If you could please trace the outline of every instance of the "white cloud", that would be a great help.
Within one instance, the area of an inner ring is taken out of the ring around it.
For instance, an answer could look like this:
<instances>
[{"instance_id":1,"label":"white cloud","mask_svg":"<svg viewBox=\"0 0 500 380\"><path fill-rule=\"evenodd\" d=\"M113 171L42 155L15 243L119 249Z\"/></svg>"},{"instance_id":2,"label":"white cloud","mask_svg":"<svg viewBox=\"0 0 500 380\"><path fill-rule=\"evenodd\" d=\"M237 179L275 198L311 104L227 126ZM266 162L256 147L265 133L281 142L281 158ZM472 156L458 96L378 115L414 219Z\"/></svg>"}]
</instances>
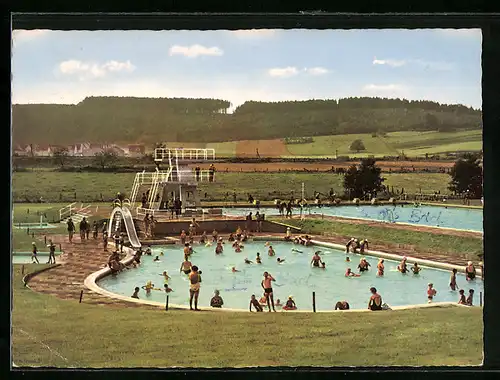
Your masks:
<instances>
[{"instance_id":1,"label":"white cloud","mask_svg":"<svg viewBox=\"0 0 500 380\"><path fill-rule=\"evenodd\" d=\"M108 61L103 64L84 62L77 60L68 60L60 63L58 67L60 73L64 75L76 75L81 80L104 77L111 72L131 72L135 70L135 66L128 60L126 62Z\"/></svg>"},{"instance_id":2,"label":"white cloud","mask_svg":"<svg viewBox=\"0 0 500 380\"><path fill-rule=\"evenodd\" d=\"M200 56L219 56L223 55L223 51L217 47L207 47L197 44L189 46L173 45L169 50L169 55L181 55L192 58Z\"/></svg>"},{"instance_id":3,"label":"white cloud","mask_svg":"<svg viewBox=\"0 0 500 380\"><path fill-rule=\"evenodd\" d=\"M277 30L273 29L248 29L246 30L236 30L230 31L231 34L237 37L243 38L266 37L270 37L275 35Z\"/></svg>"},{"instance_id":4,"label":"white cloud","mask_svg":"<svg viewBox=\"0 0 500 380\"><path fill-rule=\"evenodd\" d=\"M311 75L323 75L328 73L329 71L328 69L321 67L315 67L313 68L305 68L304 71Z\"/></svg>"},{"instance_id":5,"label":"white cloud","mask_svg":"<svg viewBox=\"0 0 500 380\"><path fill-rule=\"evenodd\" d=\"M280 77L285 78L294 76L298 74L299 70L295 67L288 66L290 67L280 68L273 68L268 70L268 74L273 77Z\"/></svg>"},{"instance_id":6,"label":"white cloud","mask_svg":"<svg viewBox=\"0 0 500 380\"><path fill-rule=\"evenodd\" d=\"M407 62L404 60L391 60L393 59L382 60L375 58L374 59L372 63L374 64L372 65L387 65L393 67L399 67L405 65Z\"/></svg>"}]
</instances>

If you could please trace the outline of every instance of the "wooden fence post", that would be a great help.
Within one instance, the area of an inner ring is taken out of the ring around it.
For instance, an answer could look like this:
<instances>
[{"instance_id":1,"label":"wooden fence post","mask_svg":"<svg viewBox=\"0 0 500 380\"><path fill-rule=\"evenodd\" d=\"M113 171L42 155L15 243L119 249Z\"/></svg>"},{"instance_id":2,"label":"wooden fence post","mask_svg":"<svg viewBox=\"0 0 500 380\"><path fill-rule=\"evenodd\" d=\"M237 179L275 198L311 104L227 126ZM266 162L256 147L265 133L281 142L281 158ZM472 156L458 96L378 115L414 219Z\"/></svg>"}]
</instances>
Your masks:
<instances>
[{"instance_id":1,"label":"wooden fence post","mask_svg":"<svg viewBox=\"0 0 500 380\"><path fill-rule=\"evenodd\" d=\"M313 312L316 312L316 300L315 293L313 290L312 294L313 306Z\"/></svg>"}]
</instances>

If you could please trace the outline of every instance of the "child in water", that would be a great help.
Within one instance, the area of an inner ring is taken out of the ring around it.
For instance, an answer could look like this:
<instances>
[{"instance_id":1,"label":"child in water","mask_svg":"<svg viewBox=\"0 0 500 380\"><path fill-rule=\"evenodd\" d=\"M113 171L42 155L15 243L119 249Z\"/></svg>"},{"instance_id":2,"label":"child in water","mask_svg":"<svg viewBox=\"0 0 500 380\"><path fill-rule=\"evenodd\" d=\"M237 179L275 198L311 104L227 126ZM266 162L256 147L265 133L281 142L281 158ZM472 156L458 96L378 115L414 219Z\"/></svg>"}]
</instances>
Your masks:
<instances>
[{"instance_id":1,"label":"child in water","mask_svg":"<svg viewBox=\"0 0 500 380\"><path fill-rule=\"evenodd\" d=\"M282 259L278 257L277 260L278 263L282 263L286 260L284 259Z\"/></svg>"},{"instance_id":2,"label":"child in water","mask_svg":"<svg viewBox=\"0 0 500 380\"><path fill-rule=\"evenodd\" d=\"M421 269L416 262L415 262L413 266L412 268L411 266L411 269L414 275L420 274L418 273L422 270Z\"/></svg>"},{"instance_id":3,"label":"child in water","mask_svg":"<svg viewBox=\"0 0 500 380\"><path fill-rule=\"evenodd\" d=\"M159 256L156 256L154 260L152 261L156 262L159 262L160 261Z\"/></svg>"},{"instance_id":4,"label":"child in water","mask_svg":"<svg viewBox=\"0 0 500 380\"><path fill-rule=\"evenodd\" d=\"M433 299L433 298L437 293L437 291L433 288L433 284L429 282L428 287L427 293L428 297L428 302L431 303Z\"/></svg>"},{"instance_id":5,"label":"child in water","mask_svg":"<svg viewBox=\"0 0 500 380\"><path fill-rule=\"evenodd\" d=\"M261 264L262 263L261 260L260 254L261 253L257 252L256 261L257 264Z\"/></svg>"},{"instance_id":6,"label":"child in water","mask_svg":"<svg viewBox=\"0 0 500 380\"><path fill-rule=\"evenodd\" d=\"M407 259L408 258L404 257L403 258L399 265L398 266L398 271L399 271L404 274L406 274L408 270L407 269L407 265L406 263Z\"/></svg>"},{"instance_id":7,"label":"child in water","mask_svg":"<svg viewBox=\"0 0 500 380\"><path fill-rule=\"evenodd\" d=\"M326 263L324 262L322 262L322 266L321 267L322 269L326 269Z\"/></svg>"},{"instance_id":8,"label":"child in water","mask_svg":"<svg viewBox=\"0 0 500 380\"><path fill-rule=\"evenodd\" d=\"M284 305L281 304L281 303L280 299L277 299L275 303L275 306L279 307Z\"/></svg>"},{"instance_id":9,"label":"child in water","mask_svg":"<svg viewBox=\"0 0 500 380\"><path fill-rule=\"evenodd\" d=\"M384 274L384 268L385 270L384 263L384 259L380 259L378 264L377 265L378 272L377 273L378 276L383 276Z\"/></svg>"},{"instance_id":10,"label":"child in water","mask_svg":"<svg viewBox=\"0 0 500 380\"><path fill-rule=\"evenodd\" d=\"M350 260L349 256L346 256L345 260L346 262L350 262Z\"/></svg>"},{"instance_id":11,"label":"child in water","mask_svg":"<svg viewBox=\"0 0 500 380\"><path fill-rule=\"evenodd\" d=\"M215 253L217 254L221 254L223 251L223 247L221 242L219 241L216 246Z\"/></svg>"},{"instance_id":12,"label":"child in water","mask_svg":"<svg viewBox=\"0 0 500 380\"><path fill-rule=\"evenodd\" d=\"M458 304L466 305L467 304L466 299L464 292L463 288L462 290L461 288L459 291L459 299Z\"/></svg>"},{"instance_id":13,"label":"child in water","mask_svg":"<svg viewBox=\"0 0 500 380\"><path fill-rule=\"evenodd\" d=\"M274 256L275 254L275 252L271 245L269 246L268 255L270 256Z\"/></svg>"},{"instance_id":14,"label":"child in water","mask_svg":"<svg viewBox=\"0 0 500 380\"><path fill-rule=\"evenodd\" d=\"M245 258L244 260L245 264L252 264L252 261L248 260L248 258Z\"/></svg>"},{"instance_id":15,"label":"child in water","mask_svg":"<svg viewBox=\"0 0 500 380\"><path fill-rule=\"evenodd\" d=\"M466 300L466 305L471 306L473 306L473 298L474 290L472 289L469 290L469 295Z\"/></svg>"},{"instance_id":16,"label":"child in water","mask_svg":"<svg viewBox=\"0 0 500 380\"><path fill-rule=\"evenodd\" d=\"M153 285L151 281L148 281L146 285L142 286L142 290L143 288L146 292L146 296L147 294L148 296L151 294L151 290L155 289L154 288L154 283Z\"/></svg>"},{"instance_id":17,"label":"child in water","mask_svg":"<svg viewBox=\"0 0 500 380\"><path fill-rule=\"evenodd\" d=\"M236 269L237 268L233 266L232 268L232 272L235 273L236 272L240 272L240 271Z\"/></svg>"},{"instance_id":18,"label":"child in water","mask_svg":"<svg viewBox=\"0 0 500 380\"><path fill-rule=\"evenodd\" d=\"M458 289L458 288L456 280L457 269L453 269L452 272L450 279L450 283L449 285L451 289L451 290L456 291L454 290ZM463 292L462 293L463 295Z\"/></svg>"},{"instance_id":19,"label":"child in water","mask_svg":"<svg viewBox=\"0 0 500 380\"><path fill-rule=\"evenodd\" d=\"M139 294L140 289L139 287L135 287L135 289L133 295L130 297L134 298L139 299L138 292Z\"/></svg>"},{"instance_id":20,"label":"child in water","mask_svg":"<svg viewBox=\"0 0 500 380\"><path fill-rule=\"evenodd\" d=\"M284 307L282 308L285 310L296 310L297 308L297 307L294 301L292 296L289 296L287 301Z\"/></svg>"},{"instance_id":21,"label":"child in water","mask_svg":"<svg viewBox=\"0 0 500 380\"><path fill-rule=\"evenodd\" d=\"M355 273L351 271L351 268L347 268L345 275L345 277L360 277L360 275Z\"/></svg>"},{"instance_id":22,"label":"child in water","mask_svg":"<svg viewBox=\"0 0 500 380\"><path fill-rule=\"evenodd\" d=\"M236 252L238 253L241 252L241 248L238 242L236 242L235 251Z\"/></svg>"}]
</instances>

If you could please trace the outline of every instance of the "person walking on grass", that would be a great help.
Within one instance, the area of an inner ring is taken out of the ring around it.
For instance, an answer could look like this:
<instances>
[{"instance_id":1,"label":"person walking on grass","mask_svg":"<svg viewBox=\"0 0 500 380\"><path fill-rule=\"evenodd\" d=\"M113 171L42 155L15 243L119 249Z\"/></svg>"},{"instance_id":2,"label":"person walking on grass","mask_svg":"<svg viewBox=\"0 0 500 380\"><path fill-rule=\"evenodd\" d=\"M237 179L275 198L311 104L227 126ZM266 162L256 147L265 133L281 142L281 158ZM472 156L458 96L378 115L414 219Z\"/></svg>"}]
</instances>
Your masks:
<instances>
[{"instance_id":1,"label":"person walking on grass","mask_svg":"<svg viewBox=\"0 0 500 380\"><path fill-rule=\"evenodd\" d=\"M32 253L31 260L32 258L32 263L36 262L38 265L39 263L37 256L37 248L35 242L32 242Z\"/></svg>"},{"instance_id":2,"label":"person walking on grass","mask_svg":"<svg viewBox=\"0 0 500 380\"><path fill-rule=\"evenodd\" d=\"M72 243L73 236L75 231L75 227L74 222L73 222L71 217L70 217L67 222L67 227L69 242Z\"/></svg>"},{"instance_id":3,"label":"person walking on grass","mask_svg":"<svg viewBox=\"0 0 500 380\"><path fill-rule=\"evenodd\" d=\"M85 240L86 224L86 219L85 217L80 221L79 226L80 237L82 242Z\"/></svg>"},{"instance_id":4,"label":"person walking on grass","mask_svg":"<svg viewBox=\"0 0 500 380\"><path fill-rule=\"evenodd\" d=\"M86 221L85 230L86 240L89 240L89 236L91 227L88 221Z\"/></svg>"},{"instance_id":5,"label":"person walking on grass","mask_svg":"<svg viewBox=\"0 0 500 380\"><path fill-rule=\"evenodd\" d=\"M49 249L49 262L48 260L47 264L56 264L55 253L56 247L53 243L51 239L49 239L49 243L47 246Z\"/></svg>"}]
</instances>

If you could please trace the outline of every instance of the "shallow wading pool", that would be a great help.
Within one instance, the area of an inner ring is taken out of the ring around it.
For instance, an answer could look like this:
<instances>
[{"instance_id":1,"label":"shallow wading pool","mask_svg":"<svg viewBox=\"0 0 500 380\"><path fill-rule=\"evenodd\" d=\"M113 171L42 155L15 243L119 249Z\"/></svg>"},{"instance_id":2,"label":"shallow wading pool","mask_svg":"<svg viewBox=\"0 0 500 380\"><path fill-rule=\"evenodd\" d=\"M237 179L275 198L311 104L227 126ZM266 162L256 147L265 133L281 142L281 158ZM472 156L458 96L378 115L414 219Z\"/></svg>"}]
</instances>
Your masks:
<instances>
[{"instance_id":1,"label":"shallow wading pool","mask_svg":"<svg viewBox=\"0 0 500 380\"><path fill-rule=\"evenodd\" d=\"M385 206L379 206L334 206L312 207L305 210L305 214L346 217L351 218L366 219L386 222L391 223L403 223L426 226L451 228L465 230L478 231L483 232L483 211L478 209L455 208L451 207L425 206L415 207L411 205ZM239 216L246 215L250 212L254 215L257 211L266 215L278 215L278 211L276 207L273 208L260 208L259 210L255 208L223 208L223 214L228 215L235 215ZM294 208L292 211L294 216L300 214L300 208Z\"/></svg>"},{"instance_id":2,"label":"shallow wading pool","mask_svg":"<svg viewBox=\"0 0 500 380\"><path fill-rule=\"evenodd\" d=\"M226 308L248 309L250 297L254 293L259 300L263 293L261 286L264 271L268 271L276 280L273 286L275 299L285 302L289 295L293 296L300 310L312 310L312 291L316 292L316 310L332 310L338 300L347 300L353 309L365 309L370 295L369 288L375 285L385 302L392 306L400 306L427 303L427 283L432 282L437 291L436 302L458 302L458 291L449 290L450 272L424 267L419 275L408 274L404 275L396 270L397 262L385 260L385 277L376 277L377 258L365 256L372 268L357 278L348 278L344 276L347 266L356 272L361 255L349 254L352 261L347 264L344 252L320 247L306 247L283 242L271 242L277 256L269 257L264 242L247 242L241 253L236 253L229 242L225 242L223 255L214 255L215 246L207 247L198 244L194 246L195 253L191 256L191 262L202 270L202 282L200 294L200 306L209 306L211 298L215 289L219 289ZM136 286L142 287L150 279L157 288L163 289L163 278L161 274L165 269L172 278L168 284L174 291L168 294L170 304L189 305L189 285L187 276L179 272L183 257L182 246L154 246L152 256L143 256L141 265L137 268L126 270L116 276L107 276L98 282L99 286L109 291L126 296L131 296ZM480 278L468 283L464 275L458 274L457 281L460 288L475 290L475 304L479 305L479 296L483 289L483 283ZM167 294L162 290L153 291L149 297L142 288L138 296L142 299L165 302ZM323 259L326 263L326 269L311 267L310 262L315 250L321 250ZM263 264L255 264L256 252L261 254ZM165 256L160 256L161 262L153 262L154 257L159 255L162 250ZM277 263L276 257L285 258L285 263ZM253 264L244 264L245 257L254 262ZM236 273L231 272L232 265L241 271ZM301 250L302 253L292 252L292 248Z\"/></svg>"}]
</instances>

